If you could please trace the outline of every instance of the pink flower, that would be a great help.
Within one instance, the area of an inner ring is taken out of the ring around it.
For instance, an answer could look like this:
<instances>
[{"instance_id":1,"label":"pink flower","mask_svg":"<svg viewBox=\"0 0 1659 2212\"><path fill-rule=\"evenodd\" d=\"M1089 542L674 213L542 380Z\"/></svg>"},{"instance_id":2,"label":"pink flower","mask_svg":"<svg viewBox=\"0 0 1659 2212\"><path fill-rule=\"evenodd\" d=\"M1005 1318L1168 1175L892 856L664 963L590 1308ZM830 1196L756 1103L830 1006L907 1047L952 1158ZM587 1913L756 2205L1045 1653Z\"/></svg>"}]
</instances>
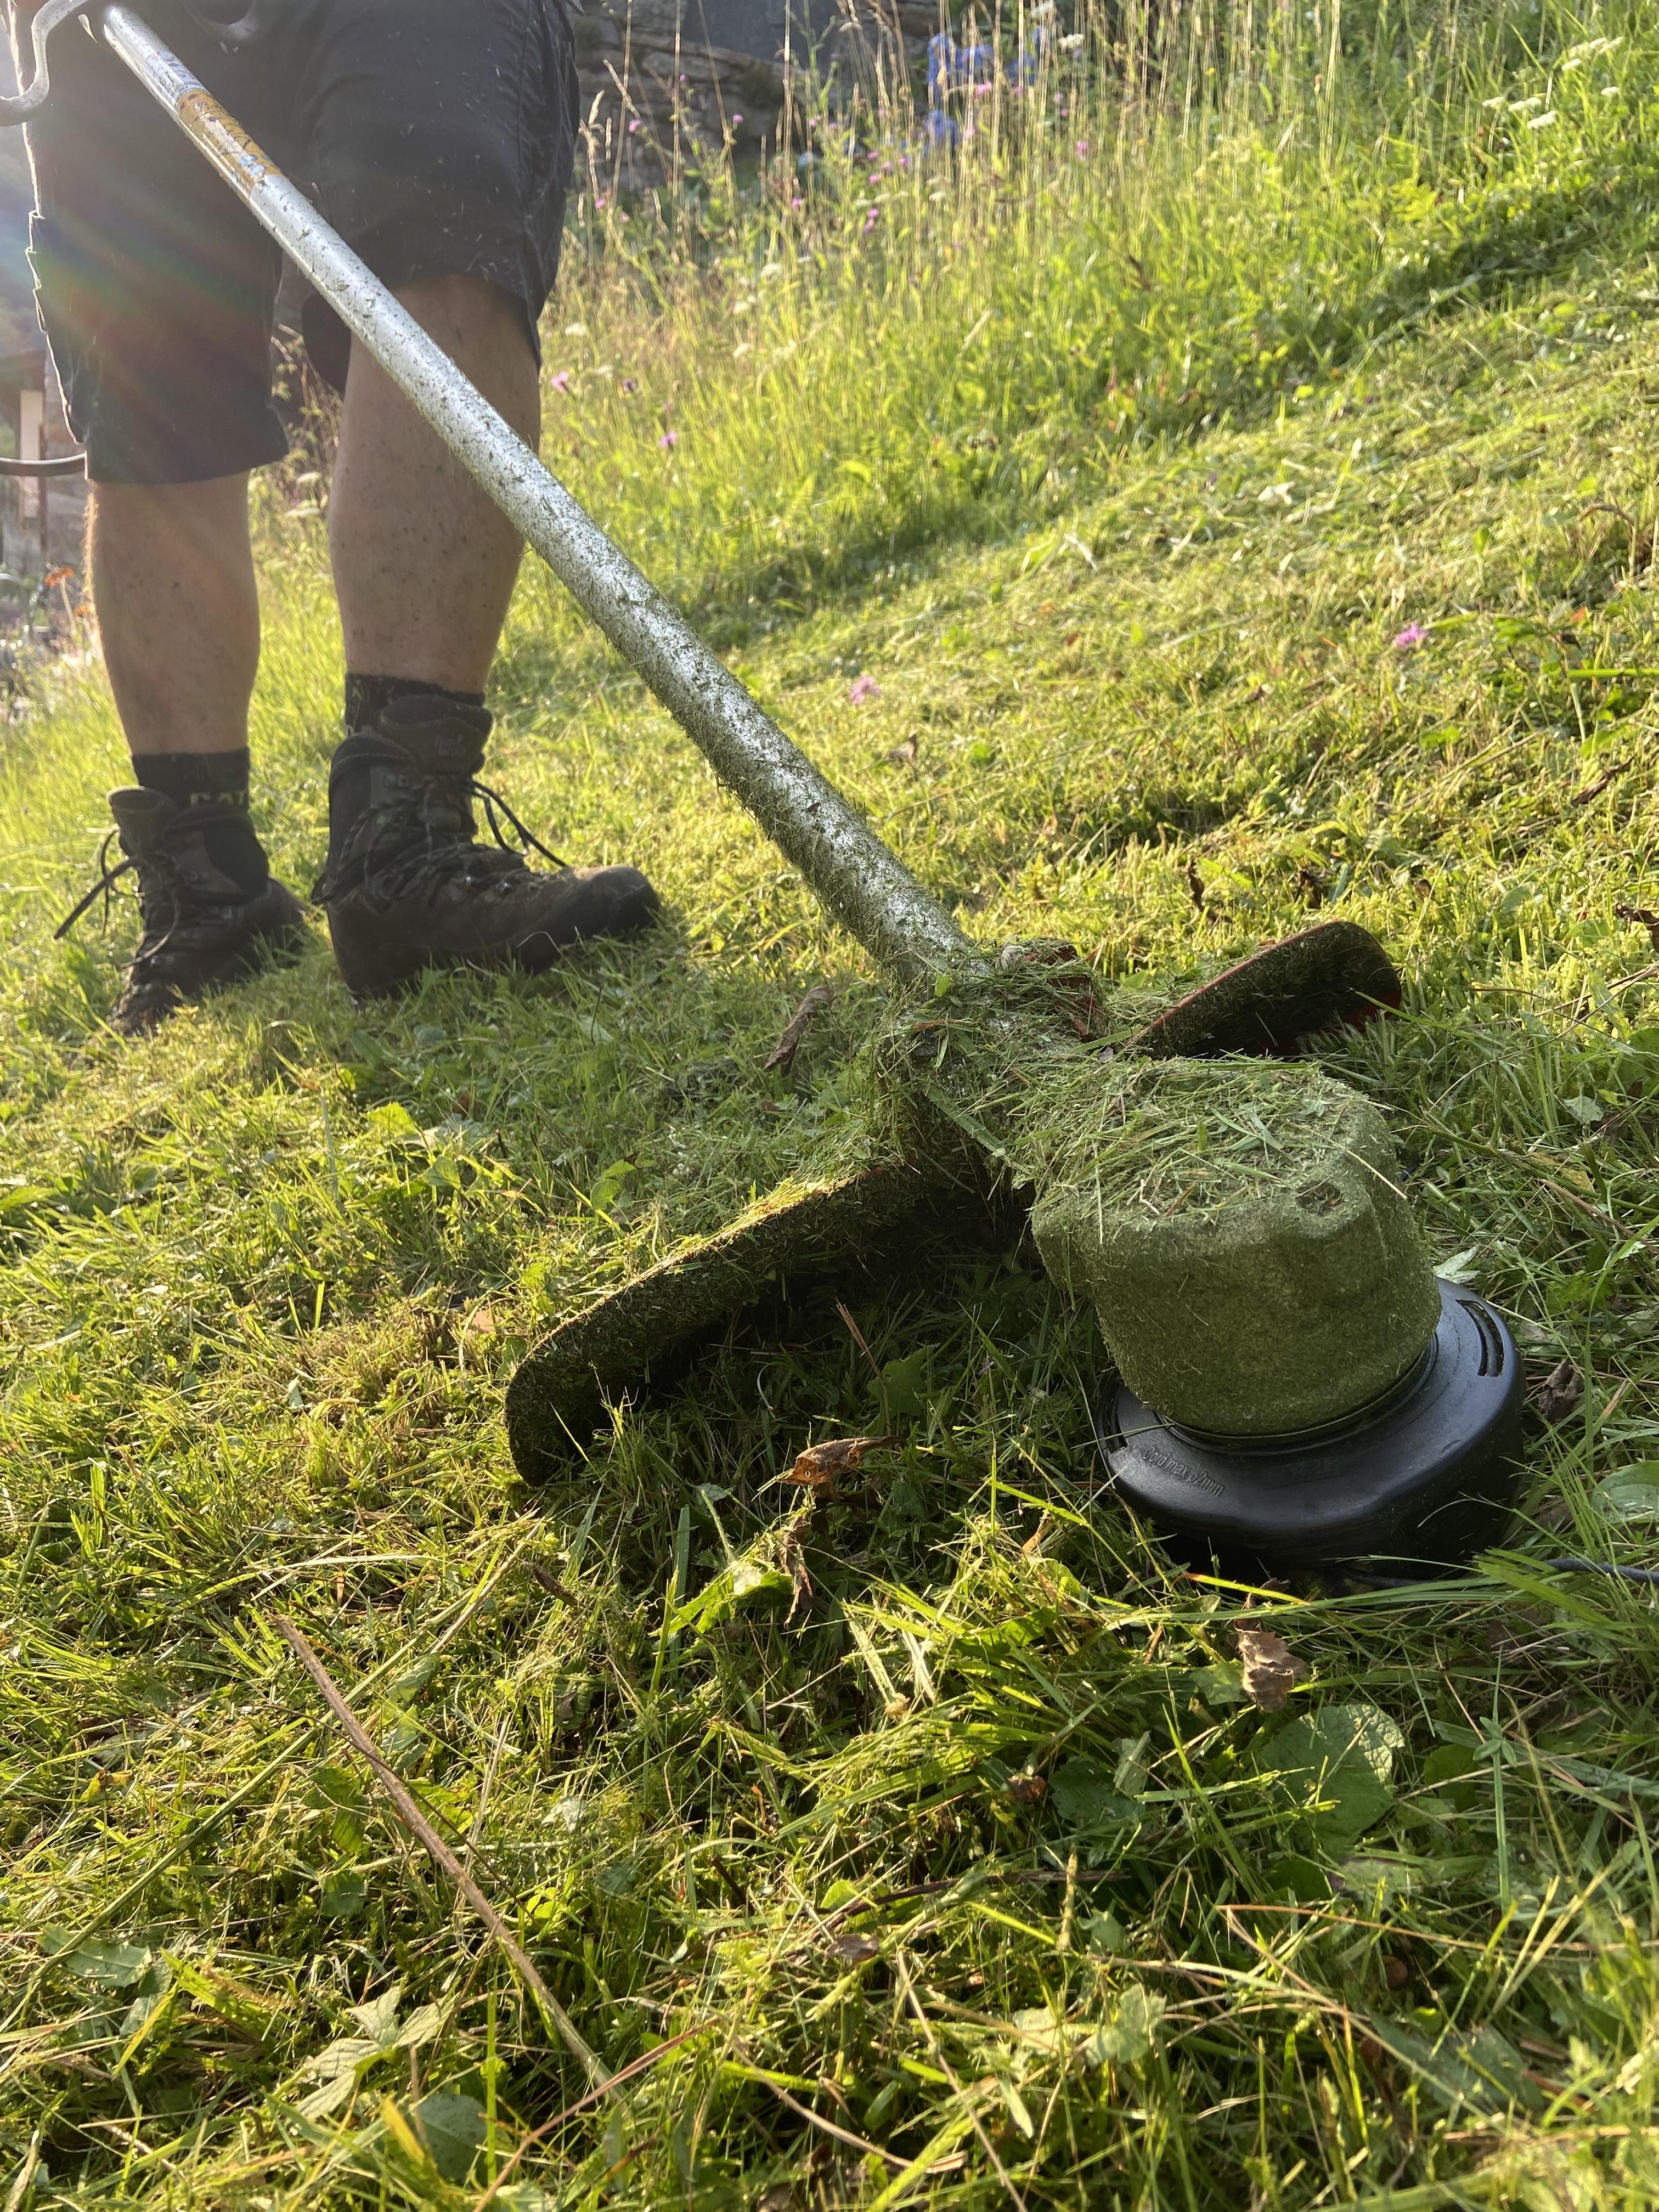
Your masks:
<instances>
[{"instance_id":1,"label":"pink flower","mask_svg":"<svg viewBox=\"0 0 1659 2212\"><path fill-rule=\"evenodd\" d=\"M608 204L606 196L603 194L597 194L595 200L596 209L600 211L605 210Z\"/></svg>"},{"instance_id":2,"label":"pink flower","mask_svg":"<svg viewBox=\"0 0 1659 2212\"><path fill-rule=\"evenodd\" d=\"M1392 641L1394 648L1401 652L1409 652L1426 640L1431 635L1428 627L1420 623L1412 623L1397 634Z\"/></svg>"},{"instance_id":3,"label":"pink flower","mask_svg":"<svg viewBox=\"0 0 1659 2212\"><path fill-rule=\"evenodd\" d=\"M974 85L972 88L972 95L976 100L981 100L990 97L994 88L988 83L981 82Z\"/></svg>"},{"instance_id":4,"label":"pink flower","mask_svg":"<svg viewBox=\"0 0 1659 2212\"><path fill-rule=\"evenodd\" d=\"M1076 155L1080 160L1085 160L1090 156L1091 150L1091 142L1086 139L1079 139L1076 143Z\"/></svg>"},{"instance_id":5,"label":"pink flower","mask_svg":"<svg viewBox=\"0 0 1659 2212\"><path fill-rule=\"evenodd\" d=\"M660 450L671 451L678 446L678 432L669 429L660 435L657 442Z\"/></svg>"},{"instance_id":6,"label":"pink flower","mask_svg":"<svg viewBox=\"0 0 1659 2212\"><path fill-rule=\"evenodd\" d=\"M567 370L560 370L550 380L553 389L561 392L568 392L571 380L571 374Z\"/></svg>"},{"instance_id":7,"label":"pink flower","mask_svg":"<svg viewBox=\"0 0 1659 2212\"><path fill-rule=\"evenodd\" d=\"M637 380L631 377L626 377L621 380L620 389L623 393L629 394L635 392L638 388Z\"/></svg>"},{"instance_id":8,"label":"pink flower","mask_svg":"<svg viewBox=\"0 0 1659 2212\"><path fill-rule=\"evenodd\" d=\"M799 211L805 207L805 200L797 196L792 198L790 204L793 211Z\"/></svg>"},{"instance_id":9,"label":"pink flower","mask_svg":"<svg viewBox=\"0 0 1659 2212\"><path fill-rule=\"evenodd\" d=\"M854 679L849 689L849 702L855 706L861 705L870 699L879 696L880 687L874 678L867 674L860 674Z\"/></svg>"},{"instance_id":10,"label":"pink flower","mask_svg":"<svg viewBox=\"0 0 1659 2212\"><path fill-rule=\"evenodd\" d=\"M742 113L734 112L732 118L733 128L742 125L744 119Z\"/></svg>"},{"instance_id":11,"label":"pink flower","mask_svg":"<svg viewBox=\"0 0 1659 2212\"><path fill-rule=\"evenodd\" d=\"M641 131L642 125L640 118L635 117L629 118L627 127L629 135L636 135Z\"/></svg>"}]
</instances>

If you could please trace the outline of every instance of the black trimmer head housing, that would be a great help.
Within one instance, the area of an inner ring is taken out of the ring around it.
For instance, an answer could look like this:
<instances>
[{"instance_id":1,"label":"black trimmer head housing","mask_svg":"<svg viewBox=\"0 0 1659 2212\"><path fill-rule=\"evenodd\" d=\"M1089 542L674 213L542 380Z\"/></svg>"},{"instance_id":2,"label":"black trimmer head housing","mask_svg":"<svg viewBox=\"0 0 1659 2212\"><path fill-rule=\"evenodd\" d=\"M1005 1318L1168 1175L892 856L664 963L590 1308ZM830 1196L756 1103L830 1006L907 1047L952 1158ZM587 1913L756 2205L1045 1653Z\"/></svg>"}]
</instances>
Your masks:
<instances>
[{"instance_id":1,"label":"black trimmer head housing","mask_svg":"<svg viewBox=\"0 0 1659 2212\"><path fill-rule=\"evenodd\" d=\"M1312 1431L1273 1437L1234 1438L1196 1433L1161 1418L1121 1382L1111 1383L1098 1401L1096 1425L1114 1490L1191 1557L1212 1553L1249 1576L1349 1567L1407 1577L1433 1573L1501 1539L1510 1510L1522 1407L1522 1376L1516 1346L1499 1314L1465 1287L1440 1282L1440 1320L1430 1344L1409 1375L1347 1419Z\"/></svg>"}]
</instances>

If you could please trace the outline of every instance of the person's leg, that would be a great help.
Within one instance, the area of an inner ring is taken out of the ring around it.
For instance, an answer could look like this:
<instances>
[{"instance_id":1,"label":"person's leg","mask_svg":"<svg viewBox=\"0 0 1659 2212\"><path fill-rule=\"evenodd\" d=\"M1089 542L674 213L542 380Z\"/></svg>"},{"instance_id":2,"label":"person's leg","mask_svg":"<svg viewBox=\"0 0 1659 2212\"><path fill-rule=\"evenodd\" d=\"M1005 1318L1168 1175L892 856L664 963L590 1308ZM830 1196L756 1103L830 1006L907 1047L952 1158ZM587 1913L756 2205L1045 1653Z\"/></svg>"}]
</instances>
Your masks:
<instances>
[{"instance_id":1,"label":"person's leg","mask_svg":"<svg viewBox=\"0 0 1659 2212\"><path fill-rule=\"evenodd\" d=\"M93 489L88 548L91 585L112 690L133 756L134 785L110 794L125 872L136 878L143 925L112 1022L119 1030L147 1029L182 1003L260 965L301 933L301 908L273 878L248 813L247 703L258 652L258 615L246 525L246 472L286 451L286 433L270 403L269 337L279 264L270 241L170 122L105 50L66 26L54 46L52 100L27 131L37 197L29 245L41 315ZM165 26L190 63L211 72L223 63L217 43L184 17Z\"/></svg>"},{"instance_id":2,"label":"person's leg","mask_svg":"<svg viewBox=\"0 0 1659 2212\"><path fill-rule=\"evenodd\" d=\"M166 763L165 775L198 774L197 791L228 792L238 763L243 794L246 785L247 714L259 653L259 611L247 520L247 476L241 474L174 486L103 483L91 491L86 556L103 659L139 783L156 784L146 763Z\"/></svg>"},{"instance_id":3,"label":"person's leg","mask_svg":"<svg viewBox=\"0 0 1659 2212\"><path fill-rule=\"evenodd\" d=\"M346 647L345 735L331 773L329 862L319 888L343 979L360 997L386 992L433 964L545 966L574 941L640 928L658 906L652 887L634 868L530 870L517 854L480 842L471 807L491 724L483 695L520 557L518 535L333 315L313 299L304 320L313 361L345 394L330 527ZM301 88L296 108L325 214L499 410L532 444L538 428L538 369L533 331L556 266L575 129L574 67L562 0L314 0L289 18Z\"/></svg>"},{"instance_id":4,"label":"person's leg","mask_svg":"<svg viewBox=\"0 0 1659 2212\"><path fill-rule=\"evenodd\" d=\"M360 343L353 343L330 507L330 536L349 675L421 682L482 698L518 569L522 545L518 533ZM399 288L398 297L412 315L529 444L538 443L540 410L538 368L521 303L482 277L449 275L416 280Z\"/></svg>"}]
</instances>

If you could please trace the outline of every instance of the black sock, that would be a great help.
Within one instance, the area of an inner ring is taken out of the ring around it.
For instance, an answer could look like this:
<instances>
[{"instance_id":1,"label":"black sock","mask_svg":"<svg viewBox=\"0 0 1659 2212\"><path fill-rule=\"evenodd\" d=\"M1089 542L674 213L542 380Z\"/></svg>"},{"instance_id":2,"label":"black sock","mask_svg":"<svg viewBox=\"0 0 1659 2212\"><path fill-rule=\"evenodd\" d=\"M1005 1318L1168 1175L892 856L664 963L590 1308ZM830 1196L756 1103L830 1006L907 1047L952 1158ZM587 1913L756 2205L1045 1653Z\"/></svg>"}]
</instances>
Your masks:
<instances>
[{"instance_id":1,"label":"black sock","mask_svg":"<svg viewBox=\"0 0 1659 2212\"><path fill-rule=\"evenodd\" d=\"M383 710L396 700L416 696L481 708L484 702L484 694L456 691L428 681L398 677L347 673L344 684L344 726L348 735L377 728Z\"/></svg>"},{"instance_id":2,"label":"black sock","mask_svg":"<svg viewBox=\"0 0 1659 2212\"><path fill-rule=\"evenodd\" d=\"M249 801L250 754L246 746L237 750L202 754L182 752L132 754L133 774L138 786L166 794L181 807L210 804L229 804L246 811Z\"/></svg>"}]
</instances>

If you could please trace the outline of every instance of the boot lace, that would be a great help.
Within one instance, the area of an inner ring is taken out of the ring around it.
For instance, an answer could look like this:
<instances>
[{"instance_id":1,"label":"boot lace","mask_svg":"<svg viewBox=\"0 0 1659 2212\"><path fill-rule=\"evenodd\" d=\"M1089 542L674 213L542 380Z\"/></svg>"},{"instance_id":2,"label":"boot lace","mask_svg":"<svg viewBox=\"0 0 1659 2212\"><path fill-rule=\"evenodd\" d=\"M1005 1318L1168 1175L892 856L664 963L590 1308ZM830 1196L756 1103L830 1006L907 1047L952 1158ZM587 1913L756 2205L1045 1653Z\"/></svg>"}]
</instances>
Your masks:
<instances>
[{"instance_id":1,"label":"boot lace","mask_svg":"<svg viewBox=\"0 0 1659 2212\"><path fill-rule=\"evenodd\" d=\"M53 932L54 941L61 940L101 896L104 904L100 924L106 929L115 896L115 887L122 878L138 871L139 861L126 856L112 867L109 864L109 854L118 833L112 830L106 836L100 848L96 865L100 872L96 881ZM161 874L166 866L159 856L150 856L146 865ZM176 910L178 901L176 882L165 886L173 894L173 902ZM140 887L140 900L143 911L144 885Z\"/></svg>"},{"instance_id":2,"label":"boot lace","mask_svg":"<svg viewBox=\"0 0 1659 2212\"><path fill-rule=\"evenodd\" d=\"M535 836L504 798L467 770L429 770L422 778L422 787L395 805L366 816L352 830L337 860L331 856L311 891L313 901L325 902L352 886L389 903L414 891L434 877L505 872L525 866L524 852L531 850L557 868L570 865ZM494 849L483 848L471 833L471 801L481 801ZM432 820L434 787L440 787L440 826ZM516 848L503 832L502 817L519 837Z\"/></svg>"}]
</instances>

